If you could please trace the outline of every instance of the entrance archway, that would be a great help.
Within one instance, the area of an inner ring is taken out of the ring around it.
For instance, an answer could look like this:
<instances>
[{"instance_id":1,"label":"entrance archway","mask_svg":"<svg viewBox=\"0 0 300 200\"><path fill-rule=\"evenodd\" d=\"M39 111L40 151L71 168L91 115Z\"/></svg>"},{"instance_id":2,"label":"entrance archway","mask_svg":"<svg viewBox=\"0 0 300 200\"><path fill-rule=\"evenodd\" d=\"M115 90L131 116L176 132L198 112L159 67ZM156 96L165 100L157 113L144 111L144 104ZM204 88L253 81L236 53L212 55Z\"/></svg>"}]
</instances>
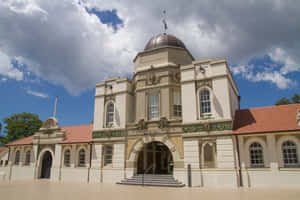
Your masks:
<instances>
[{"instance_id":1,"label":"entrance archway","mask_svg":"<svg viewBox=\"0 0 300 200\"><path fill-rule=\"evenodd\" d=\"M138 155L137 166L137 173L140 174L144 173L155 174L172 174L173 172L173 157L169 149L166 145L161 142L154 141L144 145Z\"/></svg>"},{"instance_id":2,"label":"entrance archway","mask_svg":"<svg viewBox=\"0 0 300 200\"><path fill-rule=\"evenodd\" d=\"M48 151L46 151L43 156L41 166L41 173L40 178L50 178L52 163L52 156L50 152Z\"/></svg>"}]
</instances>

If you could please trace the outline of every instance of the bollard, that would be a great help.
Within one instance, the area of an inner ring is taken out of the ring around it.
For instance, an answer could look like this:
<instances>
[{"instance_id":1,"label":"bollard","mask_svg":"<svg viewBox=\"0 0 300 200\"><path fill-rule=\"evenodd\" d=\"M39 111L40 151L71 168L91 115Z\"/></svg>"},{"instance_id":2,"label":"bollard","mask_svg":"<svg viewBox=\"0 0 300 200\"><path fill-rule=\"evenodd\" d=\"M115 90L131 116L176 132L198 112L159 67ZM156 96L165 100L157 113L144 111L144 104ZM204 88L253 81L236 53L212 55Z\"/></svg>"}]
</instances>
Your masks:
<instances>
[{"instance_id":1,"label":"bollard","mask_svg":"<svg viewBox=\"0 0 300 200\"><path fill-rule=\"evenodd\" d=\"M191 171L191 164L188 164L187 167L188 167L187 170L188 168L187 172L188 174L187 173L188 177L188 187L191 187L192 186L192 182Z\"/></svg>"}]
</instances>

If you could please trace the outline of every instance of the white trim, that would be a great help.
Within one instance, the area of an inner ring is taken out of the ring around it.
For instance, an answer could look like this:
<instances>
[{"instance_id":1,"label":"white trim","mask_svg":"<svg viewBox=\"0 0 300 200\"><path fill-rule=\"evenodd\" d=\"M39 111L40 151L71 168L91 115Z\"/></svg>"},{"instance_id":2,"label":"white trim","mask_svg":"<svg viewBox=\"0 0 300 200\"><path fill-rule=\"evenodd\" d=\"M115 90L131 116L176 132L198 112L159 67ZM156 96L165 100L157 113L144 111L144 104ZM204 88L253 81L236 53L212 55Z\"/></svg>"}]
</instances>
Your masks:
<instances>
[{"instance_id":1,"label":"white trim","mask_svg":"<svg viewBox=\"0 0 300 200\"><path fill-rule=\"evenodd\" d=\"M111 128L116 126L116 102L114 100L110 100L106 102L105 101L104 114L103 120L104 118L103 128ZM108 104L110 104L111 102L114 106L114 113L112 127L107 127L107 108Z\"/></svg>"},{"instance_id":2,"label":"white trim","mask_svg":"<svg viewBox=\"0 0 300 200\"><path fill-rule=\"evenodd\" d=\"M210 116L210 117L214 117L215 113L214 115L213 97L214 99L213 91L210 87L206 86L203 86L197 89L197 95L196 93L197 98L198 112L198 119L201 119L201 117ZM210 102L210 106L211 112L209 113L205 113L202 115L201 109L200 94L200 92L203 90L208 90L209 92Z\"/></svg>"}]
</instances>

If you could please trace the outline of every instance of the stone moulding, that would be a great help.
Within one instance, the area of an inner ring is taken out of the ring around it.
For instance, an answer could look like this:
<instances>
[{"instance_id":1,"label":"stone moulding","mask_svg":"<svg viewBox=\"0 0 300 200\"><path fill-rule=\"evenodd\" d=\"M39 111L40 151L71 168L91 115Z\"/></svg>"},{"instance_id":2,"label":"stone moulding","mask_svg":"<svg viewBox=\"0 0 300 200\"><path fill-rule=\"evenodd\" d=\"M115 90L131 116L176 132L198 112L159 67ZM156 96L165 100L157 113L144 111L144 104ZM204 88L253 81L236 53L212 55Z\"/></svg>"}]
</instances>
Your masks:
<instances>
[{"instance_id":1,"label":"stone moulding","mask_svg":"<svg viewBox=\"0 0 300 200\"><path fill-rule=\"evenodd\" d=\"M114 131L97 131L93 132L93 139L98 138L114 137L124 137L126 132L127 131L116 130Z\"/></svg>"},{"instance_id":2,"label":"stone moulding","mask_svg":"<svg viewBox=\"0 0 300 200\"><path fill-rule=\"evenodd\" d=\"M183 132L186 133L194 132L209 131L217 131L232 130L232 123L230 120L229 122L225 122L211 123L200 124L192 125L188 125L183 127Z\"/></svg>"}]
</instances>

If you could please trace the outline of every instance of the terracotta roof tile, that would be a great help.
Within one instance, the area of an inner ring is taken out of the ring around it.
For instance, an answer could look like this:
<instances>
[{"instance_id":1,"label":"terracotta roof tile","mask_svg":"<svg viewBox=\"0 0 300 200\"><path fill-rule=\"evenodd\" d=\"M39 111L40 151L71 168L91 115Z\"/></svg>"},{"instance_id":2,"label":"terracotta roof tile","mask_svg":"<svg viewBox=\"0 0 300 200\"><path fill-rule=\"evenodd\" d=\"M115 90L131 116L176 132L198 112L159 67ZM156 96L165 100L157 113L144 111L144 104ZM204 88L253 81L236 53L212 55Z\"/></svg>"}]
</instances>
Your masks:
<instances>
[{"instance_id":1,"label":"terracotta roof tile","mask_svg":"<svg viewBox=\"0 0 300 200\"><path fill-rule=\"evenodd\" d=\"M14 141L10 143L6 144L6 146L9 146L22 145L32 144L33 142L33 136L31 136L17 140Z\"/></svg>"},{"instance_id":2,"label":"terracotta roof tile","mask_svg":"<svg viewBox=\"0 0 300 200\"><path fill-rule=\"evenodd\" d=\"M86 125L81 125L69 126L61 127L61 131L65 131L66 135L64 136L66 136L65 140L60 143L82 143L91 142L92 140L92 132L93 126L92 124L88 124ZM8 146L21 145L32 144L33 142L33 136L30 136L25 138L17 140L13 142L6 144Z\"/></svg>"},{"instance_id":3,"label":"terracotta roof tile","mask_svg":"<svg viewBox=\"0 0 300 200\"><path fill-rule=\"evenodd\" d=\"M276 106L256 108L244 109L236 111L233 127L233 133L238 134L253 133L272 132L289 131L300 130L300 126L297 125L296 115L299 108L300 110L300 104L291 104L287 105Z\"/></svg>"},{"instance_id":4,"label":"terracotta roof tile","mask_svg":"<svg viewBox=\"0 0 300 200\"><path fill-rule=\"evenodd\" d=\"M71 126L61 127L62 130L66 132L66 139L60 143L74 143L87 142L91 142L92 140L92 133L93 125L91 124L86 124L88 125L83 125Z\"/></svg>"}]
</instances>

